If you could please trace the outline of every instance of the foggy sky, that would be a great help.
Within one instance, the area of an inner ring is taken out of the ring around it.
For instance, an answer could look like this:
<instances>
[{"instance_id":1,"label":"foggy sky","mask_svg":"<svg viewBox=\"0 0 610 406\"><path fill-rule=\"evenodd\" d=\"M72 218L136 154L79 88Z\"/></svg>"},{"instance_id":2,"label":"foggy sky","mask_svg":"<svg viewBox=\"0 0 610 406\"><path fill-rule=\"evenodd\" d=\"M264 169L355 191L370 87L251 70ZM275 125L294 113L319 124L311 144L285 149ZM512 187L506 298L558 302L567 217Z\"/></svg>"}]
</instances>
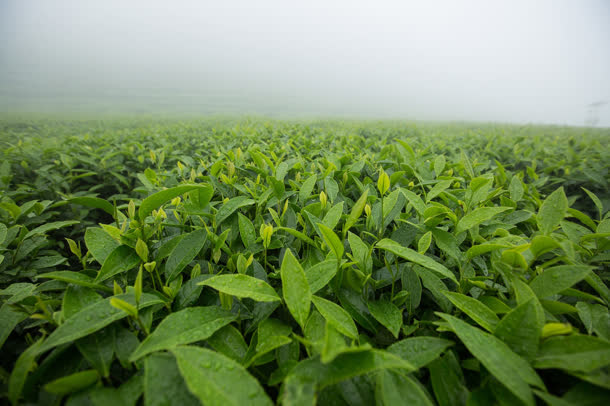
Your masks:
<instances>
[{"instance_id":1,"label":"foggy sky","mask_svg":"<svg viewBox=\"0 0 610 406\"><path fill-rule=\"evenodd\" d=\"M346 116L350 117L495 121L583 125L587 117L587 105L602 100L610 101L610 1L360 1L346 0L272 1L175 1L0 0L0 112L25 111L48 112L146 112L212 114L216 113L261 114L276 116ZM599 126L610 126L610 103L599 108Z\"/></svg>"}]
</instances>

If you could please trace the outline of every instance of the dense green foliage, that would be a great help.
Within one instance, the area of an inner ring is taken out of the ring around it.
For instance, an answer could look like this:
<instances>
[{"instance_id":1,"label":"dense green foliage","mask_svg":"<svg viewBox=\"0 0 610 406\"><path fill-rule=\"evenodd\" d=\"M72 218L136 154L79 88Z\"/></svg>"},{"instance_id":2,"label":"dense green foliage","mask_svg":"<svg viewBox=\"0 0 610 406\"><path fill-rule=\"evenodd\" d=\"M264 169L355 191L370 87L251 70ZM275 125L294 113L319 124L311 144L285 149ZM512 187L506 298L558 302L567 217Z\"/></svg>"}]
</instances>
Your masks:
<instances>
[{"instance_id":1,"label":"dense green foliage","mask_svg":"<svg viewBox=\"0 0 610 406\"><path fill-rule=\"evenodd\" d=\"M610 292L607 286L610 257L610 130L481 125L477 126L399 123L229 121L68 121L3 119L0 123L0 397L14 404L123 405L205 404L210 405L373 405L415 404L464 405L604 404L610 397Z\"/></svg>"}]
</instances>

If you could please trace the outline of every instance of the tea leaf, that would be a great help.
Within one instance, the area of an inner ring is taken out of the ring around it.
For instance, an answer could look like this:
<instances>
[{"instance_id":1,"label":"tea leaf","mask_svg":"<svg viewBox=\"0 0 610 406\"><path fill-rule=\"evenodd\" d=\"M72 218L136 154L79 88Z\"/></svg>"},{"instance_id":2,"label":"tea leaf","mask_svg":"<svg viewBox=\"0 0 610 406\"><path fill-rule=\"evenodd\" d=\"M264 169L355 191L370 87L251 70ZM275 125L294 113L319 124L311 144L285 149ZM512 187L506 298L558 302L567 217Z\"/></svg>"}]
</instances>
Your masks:
<instances>
[{"instance_id":1,"label":"tea leaf","mask_svg":"<svg viewBox=\"0 0 610 406\"><path fill-rule=\"evenodd\" d=\"M383 239L376 244L376 247L383 249L411 262L415 263L433 271L441 277L444 278L448 278L457 284L457 280L454 274L441 264L429 257L418 253L406 247L404 247L395 241L388 239Z\"/></svg>"},{"instance_id":2,"label":"tea leaf","mask_svg":"<svg viewBox=\"0 0 610 406\"><path fill-rule=\"evenodd\" d=\"M252 205L256 203L254 200L250 199L245 196L239 196L229 200L227 203L222 205L216 214L215 218L216 220L216 224L219 225L223 223L227 218L240 208Z\"/></svg>"},{"instance_id":3,"label":"tea leaf","mask_svg":"<svg viewBox=\"0 0 610 406\"><path fill-rule=\"evenodd\" d=\"M5 302L0 308L0 350L4 343L10 334L17 325L22 321L27 318L27 314L21 311L14 308Z\"/></svg>"},{"instance_id":4,"label":"tea leaf","mask_svg":"<svg viewBox=\"0 0 610 406\"><path fill-rule=\"evenodd\" d=\"M159 208L167 202L181 195L196 189L200 189L200 193L211 197L214 191L212 186L200 184L184 184L167 189L153 194L144 199L141 204L138 211L139 218L142 221L154 210Z\"/></svg>"},{"instance_id":5,"label":"tea leaf","mask_svg":"<svg viewBox=\"0 0 610 406\"><path fill-rule=\"evenodd\" d=\"M538 350L538 346L541 334L541 328L537 314L538 310L536 307L535 299L530 299L513 309L503 317L497 324L493 334L505 343L517 354L528 360L533 359Z\"/></svg>"},{"instance_id":6,"label":"tea leaf","mask_svg":"<svg viewBox=\"0 0 610 406\"><path fill-rule=\"evenodd\" d=\"M140 345L130 357L130 361L134 362L140 358L152 352L174 348L180 345L188 344L207 339L215 332L236 319L236 316L227 311L217 307L212 306L208 307L191 307L169 315L163 319L159 325Z\"/></svg>"},{"instance_id":7,"label":"tea leaf","mask_svg":"<svg viewBox=\"0 0 610 406\"><path fill-rule=\"evenodd\" d=\"M443 294L458 308L465 313L481 326L490 332L493 332L496 326L500 321L494 312L477 300L468 296L455 292L444 291Z\"/></svg>"},{"instance_id":8,"label":"tea leaf","mask_svg":"<svg viewBox=\"0 0 610 406\"><path fill-rule=\"evenodd\" d=\"M53 222L42 225L35 228L28 232L23 238L23 240L35 235L43 234L50 231L73 225L81 223L78 221L60 221L58 222Z\"/></svg>"},{"instance_id":9,"label":"tea leaf","mask_svg":"<svg viewBox=\"0 0 610 406\"><path fill-rule=\"evenodd\" d=\"M534 402L533 394L528 384L543 388L543 383L533 369L526 361L510 350L508 346L498 339L491 335L483 332L452 316L439 313L440 317L447 321L453 330L468 349L499 381L519 399L526 404L533 406Z\"/></svg>"},{"instance_id":10,"label":"tea leaf","mask_svg":"<svg viewBox=\"0 0 610 406\"><path fill-rule=\"evenodd\" d=\"M338 305L326 299L316 296L312 296L312 300L316 308L328 322L340 332L345 335L353 339L357 339L358 335L357 327L347 311Z\"/></svg>"},{"instance_id":11,"label":"tea leaf","mask_svg":"<svg viewBox=\"0 0 610 406\"><path fill-rule=\"evenodd\" d=\"M105 327L110 324L127 316L126 313L112 306L110 302L112 298L116 298L135 306L135 297L130 293L125 294L108 298L94 303L86 307L68 319L54 331L49 336L39 348L39 353L42 353L61 344L67 343L86 336L95 332ZM161 304L164 302L153 294L143 293L139 305L139 310L157 304Z\"/></svg>"},{"instance_id":12,"label":"tea leaf","mask_svg":"<svg viewBox=\"0 0 610 406\"><path fill-rule=\"evenodd\" d=\"M104 377L108 377L110 372L110 367L114 353L115 341L115 332L112 327L108 327L96 333L80 339L75 342L78 349L91 366L95 368L100 375Z\"/></svg>"},{"instance_id":13,"label":"tea leaf","mask_svg":"<svg viewBox=\"0 0 610 406\"><path fill-rule=\"evenodd\" d=\"M262 405L269 406L273 404L259 383L242 366L231 359L205 348L184 346L170 350L176 358L179 369L189 389L201 402L211 406L217 405L222 406L230 405L234 406L251 405Z\"/></svg>"},{"instance_id":14,"label":"tea leaf","mask_svg":"<svg viewBox=\"0 0 610 406\"><path fill-rule=\"evenodd\" d=\"M8 398L13 405L17 405L20 396L27 377L29 373L32 369L35 363L35 359L40 352L40 348L45 340L41 338L22 352L17 359L9 378L8 383Z\"/></svg>"},{"instance_id":15,"label":"tea leaf","mask_svg":"<svg viewBox=\"0 0 610 406\"><path fill-rule=\"evenodd\" d=\"M451 341L435 337L420 336L422 337L413 337L404 339L393 344L387 348L387 351L400 357L408 361L417 369L422 368L440 356L446 349L455 344Z\"/></svg>"},{"instance_id":16,"label":"tea leaf","mask_svg":"<svg viewBox=\"0 0 610 406\"><path fill-rule=\"evenodd\" d=\"M232 274L228 275L217 275L198 283L198 285L208 286L223 293L242 298L249 298L258 301L265 302L280 301L280 298L272 287L262 280L247 275L239 274Z\"/></svg>"},{"instance_id":17,"label":"tea leaf","mask_svg":"<svg viewBox=\"0 0 610 406\"><path fill-rule=\"evenodd\" d=\"M581 265L561 265L555 267L547 268L530 283L530 286L538 298L545 298L556 294L570 287L582 280L590 273L593 267Z\"/></svg>"},{"instance_id":18,"label":"tea leaf","mask_svg":"<svg viewBox=\"0 0 610 406\"><path fill-rule=\"evenodd\" d=\"M304 328L305 323L309 315L311 304L312 296L306 275L297 259L295 258L290 249L287 249L281 267L281 274L283 297L287 307L291 314L300 326Z\"/></svg>"},{"instance_id":19,"label":"tea leaf","mask_svg":"<svg viewBox=\"0 0 610 406\"><path fill-rule=\"evenodd\" d=\"M147 406L162 406L172 404L178 404L188 406L193 406L200 405L199 401L189 390L178 368L177 362L175 357L166 353L154 353L145 358L144 363L144 404Z\"/></svg>"},{"instance_id":20,"label":"tea leaf","mask_svg":"<svg viewBox=\"0 0 610 406\"><path fill-rule=\"evenodd\" d=\"M564 217L568 208L568 202L562 186L548 196L541 205L536 218L540 231L545 234L549 234L561 221Z\"/></svg>"},{"instance_id":21,"label":"tea leaf","mask_svg":"<svg viewBox=\"0 0 610 406\"><path fill-rule=\"evenodd\" d=\"M102 210L114 217L115 214L114 207L111 203L103 199L95 197L86 197L82 196L84 197L79 197L71 198L68 200L70 203L77 204L89 207L101 209Z\"/></svg>"},{"instance_id":22,"label":"tea leaf","mask_svg":"<svg viewBox=\"0 0 610 406\"><path fill-rule=\"evenodd\" d=\"M168 282L172 280L179 275L182 271L190 262L194 260L203 247L207 238L206 231L199 229L187 234L180 240L172 251L167 260L165 268L165 272Z\"/></svg>"},{"instance_id":23,"label":"tea leaf","mask_svg":"<svg viewBox=\"0 0 610 406\"><path fill-rule=\"evenodd\" d=\"M383 370L377 376L377 388L381 405L390 406L400 404L412 404L426 406L430 406L434 405L423 390L421 386L414 382L414 378L407 375L403 375L393 370Z\"/></svg>"},{"instance_id":24,"label":"tea leaf","mask_svg":"<svg viewBox=\"0 0 610 406\"><path fill-rule=\"evenodd\" d=\"M392 303L386 300L379 300L377 301L369 301L368 304L369 309L374 318L387 328L397 339L403 322L402 317L402 312Z\"/></svg>"},{"instance_id":25,"label":"tea leaf","mask_svg":"<svg viewBox=\"0 0 610 406\"><path fill-rule=\"evenodd\" d=\"M337 266L336 261L332 260L327 260L314 265L305 271L306 278L310 288L311 293L314 294L321 289L327 285L337 273Z\"/></svg>"},{"instance_id":26,"label":"tea leaf","mask_svg":"<svg viewBox=\"0 0 610 406\"><path fill-rule=\"evenodd\" d=\"M363 211L367 202L368 193L368 189L365 189L364 193L360 197L352 207L352 210L347 218L343 228L343 234L345 234L351 227L355 225L362 214Z\"/></svg>"},{"instance_id":27,"label":"tea leaf","mask_svg":"<svg viewBox=\"0 0 610 406\"><path fill-rule=\"evenodd\" d=\"M323 237L325 242L329 248L335 255L338 261L342 258L344 251L344 247L342 242L339 238L333 231L332 229L321 223L317 223L318 226Z\"/></svg>"},{"instance_id":28,"label":"tea leaf","mask_svg":"<svg viewBox=\"0 0 610 406\"><path fill-rule=\"evenodd\" d=\"M491 219L499 214L508 210L510 210L510 207L482 207L474 210L470 212L460 219L456 227L455 233L456 235L468 230L475 226L480 224Z\"/></svg>"},{"instance_id":29,"label":"tea leaf","mask_svg":"<svg viewBox=\"0 0 610 406\"><path fill-rule=\"evenodd\" d=\"M534 363L535 367L540 369L555 368L571 371L576 371L589 372L610 364L610 343L604 340L589 336L576 334L567 336L557 336L549 338L543 341Z\"/></svg>"},{"instance_id":30,"label":"tea leaf","mask_svg":"<svg viewBox=\"0 0 610 406\"><path fill-rule=\"evenodd\" d=\"M124 245L120 245L111 252L106 259L94 281L97 283L102 282L120 273L129 271L140 263L140 258L134 250L128 246Z\"/></svg>"},{"instance_id":31,"label":"tea leaf","mask_svg":"<svg viewBox=\"0 0 610 406\"><path fill-rule=\"evenodd\" d=\"M47 392L59 395L63 395L79 391L97 382L99 378L97 371L93 370L86 370L69 375L50 382L45 385L44 388Z\"/></svg>"}]
</instances>

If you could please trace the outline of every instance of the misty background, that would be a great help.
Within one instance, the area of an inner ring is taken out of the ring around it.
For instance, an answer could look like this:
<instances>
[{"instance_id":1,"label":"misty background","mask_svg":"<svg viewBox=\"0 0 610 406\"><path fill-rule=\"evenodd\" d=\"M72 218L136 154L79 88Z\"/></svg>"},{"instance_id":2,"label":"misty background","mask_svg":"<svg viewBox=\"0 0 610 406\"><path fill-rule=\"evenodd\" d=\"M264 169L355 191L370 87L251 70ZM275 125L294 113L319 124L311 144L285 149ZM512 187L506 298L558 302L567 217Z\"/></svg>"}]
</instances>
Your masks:
<instances>
[{"instance_id":1,"label":"misty background","mask_svg":"<svg viewBox=\"0 0 610 406\"><path fill-rule=\"evenodd\" d=\"M591 107L591 103L610 101L610 1L386 1L312 0L304 2L264 0L254 1L134 1L0 0L0 112L86 113L257 114L278 117L322 117L387 118L431 120L466 120L583 125L598 117L597 126L610 126L610 104Z\"/></svg>"}]
</instances>

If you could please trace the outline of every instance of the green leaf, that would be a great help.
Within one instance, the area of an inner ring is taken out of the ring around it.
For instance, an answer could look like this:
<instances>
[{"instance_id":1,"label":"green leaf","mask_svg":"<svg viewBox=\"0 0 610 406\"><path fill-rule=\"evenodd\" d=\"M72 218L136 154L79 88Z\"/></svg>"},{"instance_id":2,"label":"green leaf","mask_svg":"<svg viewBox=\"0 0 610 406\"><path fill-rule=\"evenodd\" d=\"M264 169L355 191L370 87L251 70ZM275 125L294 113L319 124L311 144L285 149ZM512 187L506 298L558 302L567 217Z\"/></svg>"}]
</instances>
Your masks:
<instances>
[{"instance_id":1,"label":"green leaf","mask_svg":"<svg viewBox=\"0 0 610 406\"><path fill-rule=\"evenodd\" d=\"M561 265L555 267L547 268L530 283L530 287L534 292L538 298L545 298L556 294L570 287L584 279L594 268L589 266L581 265Z\"/></svg>"},{"instance_id":2,"label":"green leaf","mask_svg":"<svg viewBox=\"0 0 610 406\"><path fill-rule=\"evenodd\" d=\"M479 301L471 297L455 292L444 291L443 293L453 304L481 326L490 332L493 332L500 320L492 310Z\"/></svg>"},{"instance_id":3,"label":"green leaf","mask_svg":"<svg viewBox=\"0 0 610 406\"><path fill-rule=\"evenodd\" d=\"M408 405L433 406L434 404L428 397L424 390L422 389L422 385L415 382L415 378L407 375L403 375L396 371L390 370L382 370L377 376L376 398L378 402L379 406L392 406L402 404Z\"/></svg>"},{"instance_id":4,"label":"green leaf","mask_svg":"<svg viewBox=\"0 0 610 406\"><path fill-rule=\"evenodd\" d=\"M343 255L344 251L344 247L343 243L339 238L334 232L334 231L322 223L317 224L326 244L329 248L336 256L338 261L340 261Z\"/></svg>"},{"instance_id":5,"label":"green leaf","mask_svg":"<svg viewBox=\"0 0 610 406\"><path fill-rule=\"evenodd\" d=\"M426 195L426 201L427 203L439 195L443 192L450 186L453 181L450 179L444 179L446 180L442 180L438 181Z\"/></svg>"},{"instance_id":6,"label":"green leaf","mask_svg":"<svg viewBox=\"0 0 610 406\"><path fill-rule=\"evenodd\" d=\"M344 203L340 202L332 207L326 214L321 222L330 229L333 230L338 224L343 213L343 209Z\"/></svg>"},{"instance_id":7,"label":"green leaf","mask_svg":"<svg viewBox=\"0 0 610 406\"><path fill-rule=\"evenodd\" d=\"M287 307L291 314L300 326L304 328L305 323L309 315L311 304L312 296L306 275L297 259L293 255L291 250L287 249L284 256L280 270L282 283L283 297Z\"/></svg>"},{"instance_id":8,"label":"green leaf","mask_svg":"<svg viewBox=\"0 0 610 406\"><path fill-rule=\"evenodd\" d=\"M251 365L257 360L261 358L266 354L274 350L292 342L292 339L288 337L291 333L291 328L286 324L274 318L268 318L260 323L257 330L257 339L252 341L252 346L255 342L254 350L247 354L244 364L247 367Z\"/></svg>"},{"instance_id":9,"label":"green leaf","mask_svg":"<svg viewBox=\"0 0 610 406\"><path fill-rule=\"evenodd\" d=\"M463 165L466 172L470 178L474 178L475 174L474 175L474 170L471 162L467 155L463 149L460 149L460 162Z\"/></svg>"},{"instance_id":10,"label":"green leaf","mask_svg":"<svg viewBox=\"0 0 610 406\"><path fill-rule=\"evenodd\" d=\"M130 247L126 245L120 245L110 253L104 262L95 280L96 283L102 282L120 273L129 271L140 263L140 259L136 252Z\"/></svg>"},{"instance_id":11,"label":"green leaf","mask_svg":"<svg viewBox=\"0 0 610 406\"><path fill-rule=\"evenodd\" d=\"M242 335L239 330L231 325L227 325L213 334L207 341L210 346L222 354L240 363L244 360L248 348Z\"/></svg>"},{"instance_id":12,"label":"green leaf","mask_svg":"<svg viewBox=\"0 0 610 406\"><path fill-rule=\"evenodd\" d=\"M420 336L407 338L397 342L388 347L387 351L400 357L408 361L417 369L422 368L440 356L446 349L455 344L451 341L436 337Z\"/></svg>"},{"instance_id":13,"label":"green leaf","mask_svg":"<svg viewBox=\"0 0 610 406\"><path fill-rule=\"evenodd\" d=\"M191 191L195 189L201 189L205 195L213 195L213 188L211 185L199 184L184 184L161 191L153 194L144 199L140 205L138 213L139 217L142 221L154 210L158 209L165 203L183 194Z\"/></svg>"},{"instance_id":14,"label":"green leaf","mask_svg":"<svg viewBox=\"0 0 610 406\"><path fill-rule=\"evenodd\" d=\"M213 197L214 191L213 187L209 186L210 187L197 188L187 193L188 194L192 202L199 211L203 210L209 203L212 197Z\"/></svg>"},{"instance_id":15,"label":"green leaf","mask_svg":"<svg viewBox=\"0 0 610 406\"><path fill-rule=\"evenodd\" d=\"M456 235L468 230L475 226L480 224L491 219L501 213L511 209L513 209L509 207L482 207L474 210L470 212L460 219L456 227L455 233Z\"/></svg>"},{"instance_id":16,"label":"green leaf","mask_svg":"<svg viewBox=\"0 0 610 406\"><path fill-rule=\"evenodd\" d=\"M83 206L95 208L100 209L104 211L114 217L115 214L114 207L111 203L103 199L95 197L77 197L68 199L69 202L73 204L83 205Z\"/></svg>"},{"instance_id":17,"label":"green leaf","mask_svg":"<svg viewBox=\"0 0 610 406\"><path fill-rule=\"evenodd\" d=\"M328 322L340 332L345 335L353 339L358 339L358 331L354 322L348 312L338 305L333 302L317 296L312 296L312 300L316 308Z\"/></svg>"},{"instance_id":18,"label":"green leaf","mask_svg":"<svg viewBox=\"0 0 610 406\"><path fill-rule=\"evenodd\" d=\"M448 288L444 282L428 269L421 267L415 266L414 269L417 274L421 280L424 287L431 293L435 300L437 305L445 312L450 312L452 309L452 305L450 301L444 296L442 292L448 290Z\"/></svg>"},{"instance_id":19,"label":"green leaf","mask_svg":"<svg viewBox=\"0 0 610 406\"><path fill-rule=\"evenodd\" d=\"M345 338L331 323L325 322L325 332L324 341L321 354L321 359L322 363L328 363L335 359L339 354L349 351L350 347L347 346Z\"/></svg>"},{"instance_id":20,"label":"green leaf","mask_svg":"<svg viewBox=\"0 0 610 406\"><path fill-rule=\"evenodd\" d=\"M575 307L578 309L579 316L589 335L594 332L600 337L610 341L610 314L607 308L601 305L595 304L591 304L584 302L578 302Z\"/></svg>"},{"instance_id":21,"label":"green leaf","mask_svg":"<svg viewBox=\"0 0 610 406\"><path fill-rule=\"evenodd\" d=\"M466 404L468 398L469 392L464 383L464 377L458 361L452 352L448 352L442 357L435 359L428 367L430 374L430 379L435 396L440 406L458 406Z\"/></svg>"},{"instance_id":22,"label":"green leaf","mask_svg":"<svg viewBox=\"0 0 610 406\"><path fill-rule=\"evenodd\" d=\"M544 388L542 381L527 362L512 351L506 344L495 337L478 329L455 317L446 314L436 313L442 318L447 321L452 329L467 348L506 388L527 405L533 406L535 402L530 388L527 384Z\"/></svg>"},{"instance_id":23,"label":"green leaf","mask_svg":"<svg viewBox=\"0 0 610 406\"><path fill-rule=\"evenodd\" d=\"M391 332L395 338L398 338L400 330L403 324L402 313L394 304L386 300L380 300L376 301L368 301L368 307L374 318Z\"/></svg>"},{"instance_id":24,"label":"green leaf","mask_svg":"<svg viewBox=\"0 0 610 406\"><path fill-rule=\"evenodd\" d=\"M434 272L441 278L448 278L457 284L457 280L454 274L444 266L429 257L403 246L397 242L389 239L383 239L376 244L376 247L386 250L404 259L417 264Z\"/></svg>"},{"instance_id":25,"label":"green leaf","mask_svg":"<svg viewBox=\"0 0 610 406\"><path fill-rule=\"evenodd\" d=\"M360 294L348 288L340 288L336 293L337 297L339 300L343 309L360 325L372 333L377 333L377 323L370 313L367 304Z\"/></svg>"},{"instance_id":26,"label":"green leaf","mask_svg":"<svg viewBox=\"0 0 610 406\"><path fill-rule=\"evenodd\" d=\"M366 275L370 275L372 271L372 267L373 263L370 250L368 246L364 243L360 237L354 233L348 232L348 240L353 257L355 261L356 261L361 272Z\"/></svg>"},{"instance_id":27,"label":"green leaf","mask_svg":"<svg viewBox=\"0 0 610 406\"><path fill-rule=\"evenodd\" d=\"M558 226L565 216L568 208L568 202L562 186L553 192L545 199L540 208L536 217L539 229L544 234L550 234L556 226Z\"/></svg>"},{"instance_id":28,"label":"green leaf","mask_svg":"<svg viewBox=\"0 0 610 406\"><path fill-rule=\"evenodd\" d=\"M422 289L421 281L417 273L413 269L405 268L402 272L401 279L402 289L408 292L409 296L406 304L408 313L411 314L415 311L420 304L421 299Z\"/></svg>"},{"instance_id":29,"label":"green leaf","mask_svg":"<svg viewBox=\"0 0 610 406\"><path fill-rule=\"evenodd\" d=\"M172 349L171 351L177 359L179 369L189 389L200 401L208 406L233 406L256 405L273 406L272 402L256 379L249 374L244 367L229 358L210 350L198 347L190 347L186 346Z\"/></svg>"},{"instance_id":30,"label":"green leaf","mask_svg":"<svg viewBox=\"0 0 610 406\"><path fill-rule=\"evenodd\" d=\"M517 354L528 360L532 360L538 351L538 346L542 329L539 321L540 319L537 313L540 311L536 305L536 299L532 298L521 304L505 315L496 326L494 332L495 336L504 342Z\"/></svg>"},{"instance_id":31,"label":"green leaf","mask_svg":"<svg viewBox=\"0 0 610 406\"><path fill-rule=\"evenodd\" d=\"M337 273L337 265L336 261L332 260L327 260L318 263L312 266L305 271L306 278L310 288L311 293L314 294L321 289L327 285Z\"/></svg>"},{"instance_id":32,"label":"green leaf","mask_svg":"<svg viewBox=\"0 0 610 406\"><path fill-rule=\"evenodd\" d=\"M4 343L10 334L17 325L28 317L28 315L22 311L15 308L4 302L0 308L0 350Z\"/></svg>"},{"instance_id":33,"label":"green leaf","mask_svg":"<svg viewBox=\"0 0 610 406\"><path fill-rule=\"evenodd\" d=\"M445 168L446 162L445 156L443 155L437 155L437 157L435 158L433 166L435 174L437 178L441 175Z\"/></svg>"},{"instance_id":34,"label":"green leaf","mask_svg":"<svg viewBox=\"0 0 610 406\"><path fill-rule=\"evenodd\" d=\"M313 399L316 388L321 389L353 377L376 371L387 369L399 369L408 372L414 371L414 367L408 362L396 356L385 351L372 349L364 349L360 351L344 353L337 356L333 361L326 364L322 363L319 357L306 359L298 363L284 381L282 404L312 404Z\"/></svg>"},{"instance_id":35,"label":"green leaf","mask_svg":"<svg viewBox=\"0 0 610 406\"><path fill-rule=\"evenodd\" d=\"M89 363L93 367L100 373L100 375L107 378L109 375L111 362L114 354L115 338L115 331L111 326L97 332L96 334L92 334L76 341L76 345L83 356Z\"/></svg>"},{"instance_id":36,"label":"green leaf","mask_svg":"<svg viewBox=\"0 0 610 406\"><path fill-rule=\"evenodd\" d=\"M428 249L430 246L432 239L432 232L428 231L419 239L418 244L418 252L421 254L425 254L425 253Z\"/></svg>"},{"instance_id":37,"label":"green leaf","mask_svg":"<svg viewBox=\"0 0 610 406\"><path fill-rule=\"evenodd\" d=\"M425 204L419 195L409 190L401 188L400 191L406 198L413 207L418 214L423 217L426 209L426 205Z\"/></svg>"},{"instance_id":38,"label":"green leaf","mask_svg":"<svg viewBox=\"0 0 610 406\"><path fill-rule=\"evenodd\" d=\"M541 369L556 368L571 371L590 372L610 364L610 343L592 336L574 334L567 336L557 336L549 338L543 341L534 363L535 367Z\"/></svg>"},{"instance_id":39,"label":"green leaf","mask_svg":"<svg viewBox=\"0 0 610 406\"><path fill-rule=\"evenodd\" d=\"M169 256L165 266L165 274L168 282L169 282L176 278L189 263L194 260L203 247L207 238L205 230L199 229L185 235L185 237L180 240Z\"/></svg>"},{"instance_id":40,"label":"green leaf","mask_svg":"<svg viewBox=\"0 0 610 406\"><path fill-rule=\"evenodd\" d=\"M242 298L249 298L261 302L267 302L280 301L280 298L272 287L262 280L243 274L227 274L223 275L216 275L202 282L198 283L198 285L208 286L223 293Z\"/></svg>"},{"instance_id":41,"label":"green leaf","mask_svg":"<svg viewBox=\"0 0 610 406\"><path fill-rule=\"evenodd\" d=\"M7 234L7 228L5 224L1 223L0 224L0 246L2 246L5 241Z\"/></svg>"},{"instance_id":42,"label":"green leaf","mask_svg":"<svg viewBox=\"0 0 610 406\"><path fill-rule=\"evenodd\" d=\"M223 223L225 219L232 215L235 211L242 207L250 206L256 203L255 200L250 199L245 196L239 196L229 200L221 206L215 216L216 225L218 226Z\"/></svg>"},{"instance_id":43,"label":"green leaf","mask_svg":"<svg viewBox=\"0 0 610 406\"><path fill-rule=\"evenodd\" d=\"M277 227L278 232L279 231L284 231L313 246L316 246L315 242L309 237L303 233L291 228L283 227Z\"/></svg>"},{"instance_id":44,"label":"green leaf","mask_svg":"<svg viewBox=\"0 0 610 406\"><path fill-rule=\"evenodd\" d=\"M433 228L431 231L435 241L438 248L445 252L445 254L459 261L461 260L462 254L458 245L459 245L454 235L446 231L442 230L438 228Z\"/></svg>"},{"instance_id":45,"label":"green leaf","mask_svg":"<svg viewBox=\"0 0 610 406\"><path fill-rule=\"evenodd\" d=\"M522 183L520 178L516 175L514 175L511 179L511 181L509 185L509 189L510 199L514 201L514 202L518 202L522 199L524 192L523 184Z\"/></svg>"},{"instance_id":46,"label":"green leaf","mask_svg":"<svg viewBox=\"0 0 610 406\"><path fill-rule=\"evenodd\" d=\"M43 388L48 392L57 395L65 395L71 393L76 392L94 384L94 383L98 381L99 376L96 370L86 370L69 375L55 380L46 384Z\"/></svg>"},{"instance_id":47,"label":"green leaf","mask_svg":"<svg viewBox=\"0 0 610 406\"><path fill-rule=\"evenodd\" d=\"M248 248L252 247L255 243L257 238L254 226L250 220L245 216L238 212L238 223L240 234L240 236L245 247Z\"/></svg>"},{"instance_id":48,"label":"green leaf","mask_svg":"<svg viewBox=\"0 0 610 406\"><path fill-rule=\"evenodd\" d=\"M56 271L52 272L49 272L39 275L38 278L44 278L56 280L68 283L109 292L114 291L110 288L96 283L95 284L94 279L83 273L76 272L70 271Z\"/></svg>"},{"instance_id":49,"label":"green leaf","mask_svg":"<svg viewBox=\"0 0 610 406\"><path fill-rule=\"evenodd\" d=\"M39 339L19 355L11 372L8 383L8 398L13 405L17 405L20 396L27 377L29 373L34 367L36 358L44 341L43 339Z\"/></svg>"},{"instance_id":50,"label":"green leaf","mask_svg":"<svg viewBox=\"0 0 610 406\"><path fill-rule=\"evenodd\" d=\"M530 249L535 258L537 258L545 253L552 251L552 250L560 247L559 243L552 238L548 236L542 235L538 235L533 238L531 242Z\"/></svg>"},{"instance_id":51,"label":"green leaf","mask_svg":"<svg viewBox=\"0 0 610 406\"><path fill-rule=\"evenodd\" d=\"M46 232L73 225L81 223L78 221L59 221L57 222L53 222L44 224L35 228L27 233L22 240L24 240L32 236L46 233Z\"/></svg>"},{"instance_id":52,"label":"green leaf","mask_svg":"<svg viewBox=\"0 0 610 406\"><path fill-rule=\"evenodd\" d=\"M114 350L117 358L121 364L125 368L129 368L129 363L128 359L132 352L136 349L139 344L139 340L133 332L127 328L122 326L115 326L115 348Z\"/></svg>"},{"instance_id":53,"label":"green leaf","mask_svg":"<svg viewBox=\"0 0 610 406\"><path fill-rule=\"evenodd\" d=\"M110 303L111 298L117 298L135 306L135 299L133 293L128 293L107 298L101 301L96 302L86 307L68 319L55 330L50 335L39 349L40 353L44 352L59 345L73 341L93 333L120 319L127 317L127 313L113 307ZM164 302L155 295L143 292L139 305L140 310L156 304L163 304Z\"/></svg>"},{"instance_id":54,"label":"green leaf","mask_svg":"<svg viewBox=\"0 0 610 406\"><path fill-rule=\"evenodd\" d=\"M347 218L343 228L343 235L354 225L355 225L362 214L367 202L368 192L368 187L352 207L352 210Z\"/></svg>"},{"instance_id":55,"label":"green leaf","mask_svg":"<svg viewBox=\"0 0 610 406\"><path fill-rule=\"evenodd\" d=\"M603 204L599 198L593 193L587 189L583 187L581 187L587 194L589 197L593 202L598 210L599 219L601 220L603 215Z\"/></svg>"},{"instance_id":56,"label":"green leaf","mask_svg":"<svg viewBox=\"0 0 610 406\"><path fill-rule=\"evenodd\" d=\"M177 362L175 357L167 353L154 353L145 358L144 363L144 406L166 406L174 404L188 406L198 406L202 403L190 392L178 368Z\"/></svg>"},{"instance_id":57,"label":"green leaf","mask_svg":"<svg viewBox=\"0 0 610 406\"><path fill-rule=\"evenodd\" d=\"M143 341L130 357L130 362L134 362L140 358L152 352L174 348L180 345L188 344L207 339L218 330L235 320L237 316L219 307L213 306L207 307L190 307L169 315L163 319L156 329Z\"/></svg>"},{"instance_id":58,"label":"green leaf","mask_svg":"<svg viewBox=\"0 0 610 406\"><path fill-rule=\"evenodd\" d=\"M303 183L299 191L299 200L303 205L306 201L311 195L315 186L317 179L317 175L314 174L307 178Z\"/></svg>"}]
</instances>

